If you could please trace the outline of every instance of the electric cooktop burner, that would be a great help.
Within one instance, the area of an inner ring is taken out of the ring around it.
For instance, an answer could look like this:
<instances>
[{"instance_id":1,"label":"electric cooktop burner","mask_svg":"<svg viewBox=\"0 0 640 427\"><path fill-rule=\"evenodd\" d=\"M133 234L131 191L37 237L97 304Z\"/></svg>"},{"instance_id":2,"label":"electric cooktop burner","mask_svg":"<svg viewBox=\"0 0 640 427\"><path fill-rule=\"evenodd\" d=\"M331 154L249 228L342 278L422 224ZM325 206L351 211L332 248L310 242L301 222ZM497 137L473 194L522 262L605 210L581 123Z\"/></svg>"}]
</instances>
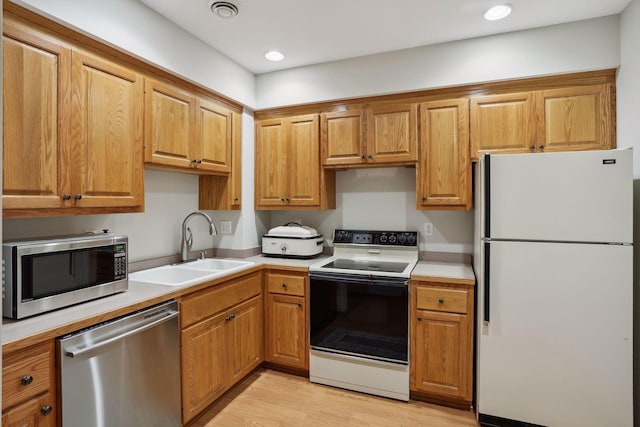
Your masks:
<instances>
[{"instance_id":1,"label":"electric cooktop burner","mask_svg":"<svg viewBox=\"0 0 640 427\"><path fill-rule=\"evenodd\" d=\"M398 262L376 261L366 261L346 259L336 259L322 266L321 268L328 268L349 270L372 271L399 273L403 272L410 263Z\"/></svg>"}]
</instances>

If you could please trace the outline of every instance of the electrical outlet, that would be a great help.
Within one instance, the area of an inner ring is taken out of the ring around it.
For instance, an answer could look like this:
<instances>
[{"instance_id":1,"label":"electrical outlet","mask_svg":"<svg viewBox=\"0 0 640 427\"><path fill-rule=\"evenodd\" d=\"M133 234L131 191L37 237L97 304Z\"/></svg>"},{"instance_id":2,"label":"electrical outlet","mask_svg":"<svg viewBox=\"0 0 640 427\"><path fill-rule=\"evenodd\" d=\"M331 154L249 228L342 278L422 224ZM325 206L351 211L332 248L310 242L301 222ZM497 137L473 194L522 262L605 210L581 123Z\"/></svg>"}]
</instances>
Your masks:
<instances>
[{"instance_id":1,"label":"electrical outlet","mask_svg":"<svg viewBox=\"0 0 640 427\"><path fill-rule=\"evenodd\" d=\"M222 220L224 221L220 221L220 233L223 234L232 234L232 221L228 220Z\"/></svg>"},{"instance_id":2,"label":"electrical outlet","mask_svg":"<svg viewBox=\"0 0 640 427\"><path fill-rule=\"evenodd\" d=\"M424 223L424 232L425 236L432 236L433 234L433 224L431 223Z\"/></svg>"}]
</instances>

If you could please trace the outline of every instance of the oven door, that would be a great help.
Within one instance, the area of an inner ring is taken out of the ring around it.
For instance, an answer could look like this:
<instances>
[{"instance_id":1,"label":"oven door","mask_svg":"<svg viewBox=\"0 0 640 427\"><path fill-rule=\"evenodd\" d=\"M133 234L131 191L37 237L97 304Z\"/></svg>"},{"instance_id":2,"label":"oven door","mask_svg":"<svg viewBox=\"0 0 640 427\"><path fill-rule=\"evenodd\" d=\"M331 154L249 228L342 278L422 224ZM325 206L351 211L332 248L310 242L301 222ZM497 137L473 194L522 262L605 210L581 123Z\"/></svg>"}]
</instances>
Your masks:
<instances>
[{"instance_id":1,"label":"oven door","mask_svg":"<svg viewBox=\"0 0 640 427\"><path fill-rule=\"evenodd\" d=\"M409 360L408 347L408 294L409 290L408 279L404 278L349 274L341 274L313 272L310 275L310 345L312 349L326 352L344 354L399 364L407 365Z\"/></svg>"}]
</instances>

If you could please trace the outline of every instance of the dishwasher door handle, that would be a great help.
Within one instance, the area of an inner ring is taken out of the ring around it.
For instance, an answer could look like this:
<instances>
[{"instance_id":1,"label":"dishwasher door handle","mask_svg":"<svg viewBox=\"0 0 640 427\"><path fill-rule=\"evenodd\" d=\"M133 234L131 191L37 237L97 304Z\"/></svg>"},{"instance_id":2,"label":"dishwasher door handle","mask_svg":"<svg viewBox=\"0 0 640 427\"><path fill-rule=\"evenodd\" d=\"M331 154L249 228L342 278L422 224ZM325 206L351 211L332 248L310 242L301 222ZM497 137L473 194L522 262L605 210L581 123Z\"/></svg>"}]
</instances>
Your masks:
<instances>
[{"instance_id":1,"label":"dishwasher door handle","mask_svg":"<svg viewBox=\"0 0 640 427\"><path fill-rule=\"evenodd\" d=\"M66 356L74 358L95 350L106 346L124 338L140 333L157 325L165 322L178 316L180 312L176 311L171 311L166 313L166 315L149 323L143 325L126 331L116 336L111 337L102 341L99 341L89 346L78 349L74 349L65 351Z\"/></svg>"}]
</instances>

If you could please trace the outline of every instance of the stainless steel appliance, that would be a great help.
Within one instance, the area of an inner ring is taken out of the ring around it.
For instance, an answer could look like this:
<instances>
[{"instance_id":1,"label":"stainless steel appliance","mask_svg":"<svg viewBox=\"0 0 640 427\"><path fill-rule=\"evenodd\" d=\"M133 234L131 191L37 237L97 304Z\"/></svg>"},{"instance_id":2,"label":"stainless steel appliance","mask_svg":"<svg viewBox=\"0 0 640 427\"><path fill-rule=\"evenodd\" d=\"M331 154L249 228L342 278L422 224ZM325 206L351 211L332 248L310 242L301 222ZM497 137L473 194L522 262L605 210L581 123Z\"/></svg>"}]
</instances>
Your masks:
<instances>
[{"instance_id":1,"label":"stainless steel appliance","mask_svg":"<svg viewBox=\"0 0 640 427\"><path fill-rule=\"evenodd\" d=\"M180 358L177 302L170 301L103 324L59 338L57 342L57 348L59 363L62 406L62 424L66 427L78 427L95 426L175 427L181 425L180 370Z\"/></svg>"},{"instance_id":2,"label":"stainless steel appliance","mask_svg":"<svg viewBox=\"0 0 640 427\"><path fill-rule=\"evenodd\" d=\"M493 426L633 426L633 248L632 243L633 201L632 150L598 151L485 156L480 161L476 176L476 231L474 265L478 281L478 298L476 403L480 424Z\"/></svg>"},{"instance_id":3,"label":"stainless steel appliance","mask_svg":"<svg viewBox=\"0 0 640 427\"><path fill-rule=\"evenodd\" d=\"M334 234L334 256L313 265L309 268L310 284L310 380L314 382L407 401L409 397L409 338L408 331L409 283L410 275L418 260L417 232L372 231L362 230L336 230Z\"/></svg>"},{"instance_id":4,"label":"stainless steel appliance","mask_svg":"<svg viewBox=\"0 0 640 427\"><path fill-rule=\"evenodd\" d=\"M3 242L3 316L18 319L26 317L127 290L128 250L128 237L103 233L14 241Z\"/></svg>"},{"instance_id":5,"label":"stainless steel appliance","mask_svg":"<svg viewBox=\"0 0 640 427\"><path fill-rule=\"evenodd\" d=\"M318 233L315 229L307 226L303 226L295 222L291 222L282 226L278 226L271 229L262 237L262 254L266 256L289 258L298 258L307 259L315 257L319 255L323 252L323 244L324 240L322 235Z\"/></svg>"}]
</instances>

